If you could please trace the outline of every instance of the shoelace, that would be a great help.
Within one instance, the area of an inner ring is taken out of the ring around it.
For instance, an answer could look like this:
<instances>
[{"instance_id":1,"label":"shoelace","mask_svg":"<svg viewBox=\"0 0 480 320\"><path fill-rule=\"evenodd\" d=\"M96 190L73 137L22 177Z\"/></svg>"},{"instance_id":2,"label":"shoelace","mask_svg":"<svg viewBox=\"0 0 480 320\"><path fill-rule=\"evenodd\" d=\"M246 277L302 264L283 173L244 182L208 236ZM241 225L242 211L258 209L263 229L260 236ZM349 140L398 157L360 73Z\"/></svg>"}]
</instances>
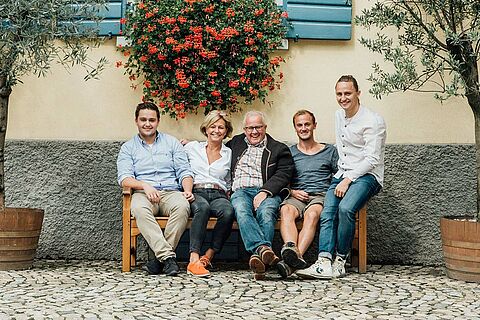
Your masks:
<instances>
[{"instance_id":1,"label":"shoelace","mask_svg":"<svg viewBox=\"0 0 480 320\"><path fill-rule=\"evenodd\" d=\"M212 266L209 258L205 256L201 256L199 260L200 262L205 268L210 267Z\"/></svg>"}]
</instances>

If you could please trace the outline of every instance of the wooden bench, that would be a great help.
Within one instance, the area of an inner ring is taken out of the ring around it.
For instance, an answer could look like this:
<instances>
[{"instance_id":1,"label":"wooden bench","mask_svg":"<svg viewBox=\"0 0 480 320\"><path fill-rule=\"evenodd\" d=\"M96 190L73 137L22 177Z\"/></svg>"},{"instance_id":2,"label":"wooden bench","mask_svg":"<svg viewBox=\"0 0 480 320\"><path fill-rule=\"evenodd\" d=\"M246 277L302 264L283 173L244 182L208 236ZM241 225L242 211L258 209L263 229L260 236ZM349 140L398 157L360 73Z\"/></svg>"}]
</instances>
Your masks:
<instances>
[{"instance_id":1,"label":"wooden bench","mask_svg":"<svg viewBox=\"0 0 480 320\"><path fill-rule=\"evenodd\" d=\"M123 212L122 223L123 227L122 236L122 272L130 272L132 267L136 267L136 257L137 237L140 233L135 220L131 215L130 209L132 188L123 188ZM352 266L358 266L359 273L366 273L366 265L367 249L366 245L367 239L367 234L366 215L366 206L357 213L356 229L352 249ZM168 217L157 217L156 219L160 227L164 229L168 221ZM210 218L206 228L211 231L216 223L216 218ZM297 229L301 230L303 225L302 221L297 221ZM238 224L234 222L231 230L238 230ZM275 225L276 230L280 230L280 220ZM190 228L192 219L190 217L186 229Z\"/></svg>"}]
</instances>

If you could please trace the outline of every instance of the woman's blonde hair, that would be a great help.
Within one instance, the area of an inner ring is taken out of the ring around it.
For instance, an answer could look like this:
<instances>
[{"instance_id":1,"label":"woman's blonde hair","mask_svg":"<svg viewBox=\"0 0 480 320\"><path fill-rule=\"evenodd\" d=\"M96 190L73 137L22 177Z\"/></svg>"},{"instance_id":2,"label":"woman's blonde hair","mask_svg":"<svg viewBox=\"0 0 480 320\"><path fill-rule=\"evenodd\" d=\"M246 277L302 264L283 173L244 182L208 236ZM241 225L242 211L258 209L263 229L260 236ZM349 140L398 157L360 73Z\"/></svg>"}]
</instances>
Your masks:
<instances>
[{"instance_id":1,"label":"woman's blonde hair","mask_svg":"<svg viewBox=\"0 0 480 320\"><path fill-rule=\"evenodd\" d=\"M221 110L213 110L206 115L200 127L200 131L203 135L207 136L206 131L207 128L214 123L219 120L222 119L224 120L227 131L226 133L226 137L231 137L231 135L233 131L233 127L231 122L226 112Z\"/></svg>"}]
</instances>

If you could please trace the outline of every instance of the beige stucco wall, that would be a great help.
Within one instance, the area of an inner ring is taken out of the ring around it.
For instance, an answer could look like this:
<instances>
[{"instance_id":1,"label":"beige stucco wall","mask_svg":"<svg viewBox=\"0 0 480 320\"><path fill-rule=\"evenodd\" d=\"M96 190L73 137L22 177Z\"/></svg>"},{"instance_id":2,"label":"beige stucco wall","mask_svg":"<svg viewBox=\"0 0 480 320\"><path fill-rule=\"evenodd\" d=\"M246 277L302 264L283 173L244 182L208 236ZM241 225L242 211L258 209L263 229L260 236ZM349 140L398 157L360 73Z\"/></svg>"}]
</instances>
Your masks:
<instances>
[{"instance_id":1,"label":"beige stucco wall","mask_svg":"<svg viewBox=\"0 0 480 320\"><path fill-rule=\"evenodd\" d=\"M377 101L368 92L370 84L366 79L370 73L372 62L382 62L381 57L373 54L359 44L357 40L366 31L354 27L352 41L290 41L288 50L279 52L288 60L281 69L285 75L283 87L269 96L271 106L257 103L244 109L256 108L266 112L269 119L269 132L278 139L292 141L296 139L291 123L291 116L298 108L307 107L318 116L317 138L322 141L330 142L334 141L333 126L333 116L337 107L333 86L341 74L353 74L358 80L362 93L362 103L385 116L388 128L388 143L473 143L473 118L470 109L463 99L452 99L441 105L431 94L398 93ZM98 80L83 82L84 70L74 69L68 72L61 67L54 67L47 78L25 77L24 83L14 88L10 102L8 139L63 139L86 140L127 140L137 131L133 121L133 111L141 96L141 90L133 91L123 70L115 67L115 61L123 59L122 54L115 49L115 38L106 42L99 48L92 51L92 59L106 56L110 64ZM203 138L198 131L203 116L189 116L185 120L177 121L166 118L162 119L160 129L176 136L197 139ZM241 129L241 114L233 117L236 133ZM361 11L367 0L361 0L354 8L354 14Z\"/></svg>"}]
</instances>

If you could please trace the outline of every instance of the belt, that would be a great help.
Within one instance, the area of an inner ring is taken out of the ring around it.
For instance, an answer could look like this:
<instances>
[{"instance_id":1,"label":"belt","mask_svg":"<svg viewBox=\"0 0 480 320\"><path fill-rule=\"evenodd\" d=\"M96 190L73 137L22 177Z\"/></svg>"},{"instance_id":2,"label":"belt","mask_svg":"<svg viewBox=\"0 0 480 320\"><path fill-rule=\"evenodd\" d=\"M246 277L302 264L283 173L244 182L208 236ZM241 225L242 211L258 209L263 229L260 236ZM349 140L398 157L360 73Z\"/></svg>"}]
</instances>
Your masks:
<instances>
[{"instance_id":1,"label":"belt","mask_svg":"<svg viewBox=\"0 0 480 320\"><path fill-rule=\"evenodd\" d=\"M223 188L221 188L218 184L212 183L197 183L199 184L194 184L194 189L213 189L222 190L223 192Z\"/></svg>"}]
</instances>

